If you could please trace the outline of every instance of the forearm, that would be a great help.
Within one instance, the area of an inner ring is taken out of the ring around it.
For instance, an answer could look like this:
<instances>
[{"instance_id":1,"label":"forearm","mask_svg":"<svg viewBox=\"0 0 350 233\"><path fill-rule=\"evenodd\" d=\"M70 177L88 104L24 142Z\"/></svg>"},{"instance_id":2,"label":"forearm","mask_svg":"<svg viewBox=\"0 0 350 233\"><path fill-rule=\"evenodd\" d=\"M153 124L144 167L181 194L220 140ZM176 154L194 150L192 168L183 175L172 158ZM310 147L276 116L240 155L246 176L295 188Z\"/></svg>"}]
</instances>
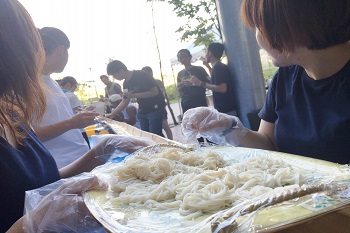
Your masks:
<instances>
[{"instance_id":1,"label":"forearm","mask_svg":"<svg viewBox=\"0 0 350 233\"><path fill-rule=\"evenodd\" d=\"M128 99L123 99L121 103L107 116L112 119L113 118L118 114L124 110L128 105L130 100Z\"/></svg>"},{"instance_id":2,"label":"forearm","mask_svg":"<svg viewBox=\"0 0 350 233\"><path fill-rule=\"evenodd\" d=\"M210 90L211 90L215 92L226 93L227 87L227 85L225 84L215 85L208 83L206 83L205 87Z\"/></svg>"},{"instance_id":3,"label":"forearm","mask_svg":"<svg viewBox=\"0 0 350 233\"><path fill-rule=\"evenodd\" d=\"M104 164L103 160L96 158L98 156L95 150L91 148L88 152L78 159L70 164L64 167L59 170L60 176L63 180L63 178L68 178L79 174L85 172L89 172L97 166Z\"/></svg>"},{"instance_id":4,"label":"forearm","mask_svg":"<svg viewBox=\"0 0 350 233\"><path fill-rule=\"evenodd\" d=\"M70 121L70 119L64 121L62 121L55 124L46 126L38 127L34 127L34 130L40 140L43 142L50 140L64 133L69 130L70 130L74 128Z\"/></svg>"},{"instance_id":5,"label":"forearm","mask_svg":"<svg viewBox=\"0 0 350 233\"><path fill-rule=\"evenodd\" d=\"M255 148L259 149L272 150L277 150L277 148L275 148L274 144L270 139L270 138L263 134L255 131L249 130L243 138L241 138L239 146L244 147ZM230 135L226 135L227 139Z\"/></svg>"},{"instance_id":6,"label":"forearm","mask_svg":"<svg viewBox=\"0 0 350 233\"><path fill-rule=\"evenodd\" d=\"M7 230L6 233L24 233L25 231L23 229L23 217L21 218L14 223L10 228L10 229Z\"/></svg>"}]
</instances>

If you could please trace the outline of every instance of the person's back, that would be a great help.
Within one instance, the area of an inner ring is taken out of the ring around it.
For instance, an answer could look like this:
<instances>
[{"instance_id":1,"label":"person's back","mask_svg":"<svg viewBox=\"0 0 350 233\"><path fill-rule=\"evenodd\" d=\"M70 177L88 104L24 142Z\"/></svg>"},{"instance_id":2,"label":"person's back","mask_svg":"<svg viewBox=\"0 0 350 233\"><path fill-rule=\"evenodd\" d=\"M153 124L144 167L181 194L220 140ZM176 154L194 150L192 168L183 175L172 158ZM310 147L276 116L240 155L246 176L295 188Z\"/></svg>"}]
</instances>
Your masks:
<instances>
[{"instance_id":1,"label":"person's back","mask_svg":"<svg viewBox=\"0 0 350 233\"><path fill-rule=\"evenodd\" d=\"M55 161L47 150L40 142L31 128L31 123L38 121L45 111L45 96L42 90L43 84L41 80L40 74L43 62L45 56L37 29L28 13L18 1L14 0L2 0L0 3L0 14L2 18L0 26L0 46L2 48L0 59L1 68L0 77L1 82L0 95L0 167L1 174L0 179L0 185L1 189L0 194L0 232L15 232L13 228L9 229L15 222L23 216L23 211L25 200L25 191L31 190L50 183L57 181L60 177ZM22 231L22 227L18 227L14 229Z\"/></svg>"}]
</instances>

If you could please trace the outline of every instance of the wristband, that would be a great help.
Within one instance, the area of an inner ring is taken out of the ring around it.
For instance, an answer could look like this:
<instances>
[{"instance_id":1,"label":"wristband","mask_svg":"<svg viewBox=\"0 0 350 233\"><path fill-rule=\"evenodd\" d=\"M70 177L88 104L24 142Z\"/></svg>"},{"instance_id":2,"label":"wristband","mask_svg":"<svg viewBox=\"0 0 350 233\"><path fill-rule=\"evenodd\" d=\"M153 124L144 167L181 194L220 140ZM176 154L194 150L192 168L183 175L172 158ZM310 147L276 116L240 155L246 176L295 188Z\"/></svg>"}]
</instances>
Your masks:
<instances>
[{"instance_id":1,"label":"wristband","mask_svg":"<svg viewBox=\"0 0 350 233\"><path fill-rule=\"evenodd\" d=\"M200 86L202 87L206 87L207 82L206 84L206 82L201 82Z\"/></svg>"}]
</instances>

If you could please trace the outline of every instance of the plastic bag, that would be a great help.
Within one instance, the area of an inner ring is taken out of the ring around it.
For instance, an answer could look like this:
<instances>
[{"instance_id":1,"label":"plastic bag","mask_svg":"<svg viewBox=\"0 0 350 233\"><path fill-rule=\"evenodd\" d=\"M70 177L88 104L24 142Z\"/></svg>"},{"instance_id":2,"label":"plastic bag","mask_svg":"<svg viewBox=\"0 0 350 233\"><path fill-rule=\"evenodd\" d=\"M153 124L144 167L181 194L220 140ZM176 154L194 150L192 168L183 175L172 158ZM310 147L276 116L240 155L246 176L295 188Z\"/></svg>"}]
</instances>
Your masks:
<instances>
[{"instance_id":1,"label":"plastic bag","mask_svg":"<svg viewBox=\"0 0 350 233\"><path fill-rule=\"evenodd\" d=\"M220 113L215 109L207 107L198 107L187 110L184 115L182 123L182 131L187 139L187 143L193 144L196 140L196 138L202 137L206 138L212 142L219 145L232 146L239 146L241 140L245 135L248 131L237 117L228 115L226 114Z\"/></svg>"},{"instance_id":2,"label":"plastic bag","mask_svg":"<svg viewBox=\"0 0 350 233\"><path fill-rule=\"evenodd\" d=\"M81 193L90 189L106 189L106 185L102 183L94 176L88 173L84 173L67 179L63 179L56 182L34 190L26 191L25 204L25 213L23 223L23 228L25 232L35 233L40 232L65 232L84 233L88 232L101 233L107 232L97 220L91 214L84 203Z\"/></svg>"},{"instance_id":3,"label":"plastic bag","mask_svg":"<svg viewBox=\"0 0 350 233\"><path fill-rule=\"evenodd\" d=\"M109 135L96 135L92 136L92 140L96 146L92 149L95 150L97 155L97 159L103 162L119 162L123 160L126 156L142 148L148 146L156 144L154 141L146 138L134 136L107 134Z\"/></svg>"}]
</instances>

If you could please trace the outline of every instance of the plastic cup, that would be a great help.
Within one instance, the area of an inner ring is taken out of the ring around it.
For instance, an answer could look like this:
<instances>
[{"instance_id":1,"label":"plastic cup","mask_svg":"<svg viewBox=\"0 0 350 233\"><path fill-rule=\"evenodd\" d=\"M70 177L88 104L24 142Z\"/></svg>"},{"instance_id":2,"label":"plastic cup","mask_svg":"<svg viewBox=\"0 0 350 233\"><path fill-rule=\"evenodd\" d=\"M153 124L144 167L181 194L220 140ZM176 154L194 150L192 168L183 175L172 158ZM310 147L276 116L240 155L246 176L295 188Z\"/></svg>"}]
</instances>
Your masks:
<instances>
[{"instance_id":1,"label":"plastic cup","mask_svg":"<svg viewBox=\"0 0 350 233\"><path fill-rule=\"evenodd\" d=\"M89 138L93 135L95 135L95 129L93 128L94 129L89 128L91 129L87 129L85 130L88 138Z\"/></svg>"},{"instance_id":2,"label":"plastic cup","mask_svg":"<svg viewBox=\"0 0 350 233\"><path fill-rule=\"evenodd\" d=\"M92 105L93 106L95 107L95 112L99 113L101 115L105 114L105 103L103 102L93 102Z\"/></svg>"}]
</instances>

